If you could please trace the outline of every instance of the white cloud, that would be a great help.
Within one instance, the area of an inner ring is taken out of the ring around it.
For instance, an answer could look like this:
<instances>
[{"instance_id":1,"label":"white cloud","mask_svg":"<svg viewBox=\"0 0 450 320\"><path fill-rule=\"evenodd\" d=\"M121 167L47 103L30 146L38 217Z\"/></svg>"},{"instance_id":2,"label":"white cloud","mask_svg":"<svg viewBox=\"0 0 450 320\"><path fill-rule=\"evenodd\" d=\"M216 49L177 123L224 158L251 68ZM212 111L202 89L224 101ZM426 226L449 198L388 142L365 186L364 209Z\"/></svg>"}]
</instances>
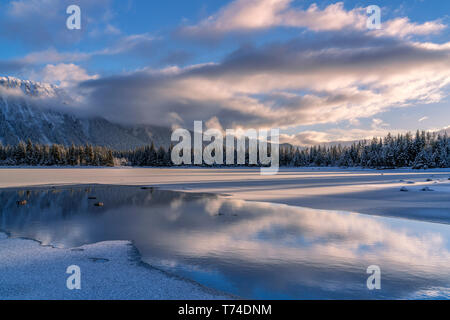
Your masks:
<instances>
[{"instance_id":1,"label":"white cloud","mask_svg":"<svg viewBox=\"0 0 450 320\"><path fill-rule=\"evenodd\" d=\"M373 118L372 121L371 128L374 130L380 129L381 128L386 127L389 125L382 120L383 119Z\"/></svg>"},{"instance_id":2,"label":"white cloud","mask_svg":"<svg viewBox=\"0 0 450 320\"><path fill-rule=\"evenodd\" d=\"M305 28L315 31L331 31L347 29L368 32L366 25L368 17L365 8L357 7L351 10L345 10L343 2L332 3L321 10L314 2L306 9L300 9L292 6L293 0L235 0L221 9L216 13L201 21L197 25L186 26L181 29L182 34L189 36L211 37L225 34L229 32L250 31L262 30L277 27L286 27ZM410 22L408 18L397 18L382 23L382 30L372 31L375 35L382 36L404 37L412 35L426 35L442 31L446 26L439 21L429 21L422 24Z\"/></svg>"},{"instance_id":3,"label":"white cloud","mask_svg":"<svg viewBox=\"0 0 450 320\"><path fill-rule=\"evenodd\" d=\"M406 16L402 18L397 18L392 20L386 21L383 25L382 29L376 32L374 31L374 35L405 37L412 35L424 35L435 34L440 32L446 28L446 25L439 21L429 21L422 24L414 23L410 21Z\"/></svg>"},{"instance_id":4,"label":"white cloud","mask_svg":"<svg viewBox=\"0 0 450 320\"><path fill-rule=\"evenodd\" d=\"M284 134L280 136L280 141L283 143L289 143L293 145L302 146L316 145L325 144L331 142L348 142L364 140L370 140L375 137L384 137L389 133L393 134L404 133L405 130L387 128L385 124L378 126L372 124L371 129L357 128L331 128L325 131L306 130L299 133L290 135Z\"/></svg>"},{"instance_id":5,"label":"white cloud","mask_svg":"<svg viewBox=\"0 0 450 320\"><path fill-rule=\"evenodd\" d=\"M55 65L50 64L44 67L44 69L40 72L40 76L43 82L51 83L58 85L62 87L72 87L80 82L90 80L97 79L100 77L97 75L89 75L86 70L74 64L66 64L63 63Z\"/></svg>"},{"instance_id":6,"label":"white cloud","mask_svg":"<svg viewBox=\"0 0 450 320\"><path fill-rule=\"evenodd\" d=\"M111 56L123 54L147 55L152 51L156 38L147 33L140 34L124 35L120 37L110 46L99 50L87 52L75 51L61 52L52 47L45 49L46 50L32 52L23 57L12 60L0 60L0 72L2 72L1 67L6 67L11 66L11 69L29 69L43 64L72 63L88 60L97 56Z\"/></svg>"},{"instance_id":7,"label":"white cloud","mask_svg":"<svg viewBox=\"0 0 450 320\"><path fill-rule=\"evenodd\" d=\"M20 60L25 63L32 64L56 63L61 62L74 62L88 59L91 55L90 53L76 52L60 52L54 48L50 48L42 51L38 51L30 53Z\"/></svg>"},{"instance_id":8,"label":"white cloud","mask_svg":"<svg viewBox=\"0 0 450 320\"><path fill-rule=\"evenodd\" d=\"M339 30L350 26L361 28L365 22L360 14L361 8L346 12L342 3L331 4L321 11L314 3L306 10L295 9L290 7L292 0L237 0L232 2L223 8L217 13L200 22L198 25L185 27L182 32L193 35L198 34L200 35L213 33L218 34L235 31L245 31L265 29L279 26L292 27L301 27L308 28L312 30Z\"/></svg>"}]
</instances>

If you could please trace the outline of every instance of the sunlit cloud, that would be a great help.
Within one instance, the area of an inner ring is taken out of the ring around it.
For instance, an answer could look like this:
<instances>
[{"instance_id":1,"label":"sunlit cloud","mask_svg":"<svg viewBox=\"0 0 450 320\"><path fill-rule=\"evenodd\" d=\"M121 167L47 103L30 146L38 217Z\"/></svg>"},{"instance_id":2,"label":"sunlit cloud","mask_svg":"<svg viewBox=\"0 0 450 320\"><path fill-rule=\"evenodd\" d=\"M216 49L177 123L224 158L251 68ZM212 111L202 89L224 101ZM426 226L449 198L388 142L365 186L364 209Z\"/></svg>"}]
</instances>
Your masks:
<instances>
[{"instance_id":1,"label":"sunlit cloud","mask_svg":"<svg viewBox=\"0 0 450 320\"><path fill-rule=\"evenodd\" d=\"M314 31L354 30L364 32L368 32L366 23L367 19L366 8L358 7L351 10L346 10L342 1L327 6L322 9L315 3L304 9L293 7L293 0L235 0L223 7L216 13L194 25L181 27L180 34L187 36L213 38L231 32L245 32L263 30L271 28L282 27L304 28ZM389 20L384 23L382 29L371 32L379 36L406 37L412 35L426 35L440 32L447 27L440 21L428 21L422 24L412 22L406 17Z\"/></svg>"},{"instance_id":2,"label":"sunlit cloud","mask_svg":"<svg viewBox=\"0 0 450 320\"><path fill-rule=\"evenodd\" d=\"M106 106L110 115L119 121L124 111L137 117L126 117L131 121L149 121L163 118L169 111L190 124L194 120L209 120L216 117L224 127L236 126L251 127L277 127L286 128L294 126L336 122L374 116L391 108L404 108L417 103L432 103L440 101L447 95L446 88L450 83L450 51L446 45L435 47L419 46L411 42L378 40L368 37L354 42L346 38L335 38L332 47L324 42L313 42L307 47L299 40L253 48L243 48L234 52L219 63L199 65L183 68L173 68L138 72L84 83L81 87L93 94L87 96L90 105L95 105L106 114Z\"/></svg>"}]
</instances>

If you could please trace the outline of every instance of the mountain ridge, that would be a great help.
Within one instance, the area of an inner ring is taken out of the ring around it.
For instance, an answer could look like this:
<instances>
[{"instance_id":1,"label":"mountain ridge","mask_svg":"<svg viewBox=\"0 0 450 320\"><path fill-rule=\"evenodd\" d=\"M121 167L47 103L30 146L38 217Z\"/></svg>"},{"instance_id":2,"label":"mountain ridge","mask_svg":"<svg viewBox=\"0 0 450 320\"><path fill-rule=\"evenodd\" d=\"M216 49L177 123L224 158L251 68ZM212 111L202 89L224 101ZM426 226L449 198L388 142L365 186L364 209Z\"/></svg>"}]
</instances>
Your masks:
<instances>
[{"instance_id":1,"label":"mountain ridge","mask_svg":"<svg viewBox=\"0 0 450 320\"><path fill-rule=\"evenodd\" d=\"M55 85L10 77L0 77L0 142L4 144L16 144L20 141L30 140L36 143L71 145L90 144L109 147L118 150L125 150L153 143L158 147L163 146L167 147L170 143L171 130L168 128L150 125L124 125L112 122L102 117L80 117L70 113L53 109L45 105L46 98L51 103L59 102L62 106L70 104L72 100L65 90ZM39 106L35 97L44 101L44 106Z\"/></svg>"}]
</instances>

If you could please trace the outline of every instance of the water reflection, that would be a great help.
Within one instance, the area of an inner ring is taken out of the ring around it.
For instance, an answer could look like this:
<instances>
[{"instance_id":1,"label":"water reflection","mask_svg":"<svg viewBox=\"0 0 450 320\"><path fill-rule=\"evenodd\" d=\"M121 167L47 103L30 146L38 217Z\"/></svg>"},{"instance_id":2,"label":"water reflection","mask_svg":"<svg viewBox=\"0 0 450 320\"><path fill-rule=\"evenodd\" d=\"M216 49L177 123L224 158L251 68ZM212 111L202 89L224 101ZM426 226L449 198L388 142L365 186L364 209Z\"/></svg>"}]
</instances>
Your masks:
<instances>
[{"instance_id":1,"label":"water reflection","mask_svg":"<svg viewBox=\"0 0 450 320\"><path fill-rule=\"evenodd\" d=\"M69 187L54 189L6 190L0 192L0 228L9 231L15 236L25 236L58 246L71 247L107 240L133 240L146 262L197 281L205 285L249 298L286 298L291 299L326 298L450 298L450 254L449 250L450 226L447 225L294 207L283 205L232 200L205 194L190 194L135 187L111 186L88 187ZM373 264L380 266L382 271L382 290L369 291L366 286L366 268ZM104 207L93 206L97 202L104 202ZM27 200L26 205L17 205L20 200Z\"/></svg>"}]
</instances>

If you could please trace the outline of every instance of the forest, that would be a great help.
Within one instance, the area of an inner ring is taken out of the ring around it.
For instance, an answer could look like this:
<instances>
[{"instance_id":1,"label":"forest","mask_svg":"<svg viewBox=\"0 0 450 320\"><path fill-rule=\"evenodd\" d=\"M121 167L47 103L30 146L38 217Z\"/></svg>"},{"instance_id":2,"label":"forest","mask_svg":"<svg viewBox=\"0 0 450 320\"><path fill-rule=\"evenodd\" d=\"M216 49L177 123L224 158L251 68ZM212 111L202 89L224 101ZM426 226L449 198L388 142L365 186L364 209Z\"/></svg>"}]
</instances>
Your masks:
<instances>
[{"instance_id":1,"label":"forest","mask_svg":"<svg viewBox=\"0 0 450 320\"><path fill-rule=\"evenodd\" d=\"M445 135L422 131L414 134L408 133L395 136L389 134L385 137L355 142L348 146L337 145L327 146L296 147L289 145L280 145L280 166L305 167L328 167L400 168L407 167L416 169L439 168L450 168L450 141L446 133ZM87 145L76 146L72 144L71 146L38 144L28 141L12 146L3 146L0 142L0 165L5 166L115 166L123 165L134 166L157 166L164 167L175 166L171 161L172 146L155 148L154 144L123 151L111 149L107 147ZM250 165L247 160L245 166L258 166Z\"/></svg>"}]
</instances>

